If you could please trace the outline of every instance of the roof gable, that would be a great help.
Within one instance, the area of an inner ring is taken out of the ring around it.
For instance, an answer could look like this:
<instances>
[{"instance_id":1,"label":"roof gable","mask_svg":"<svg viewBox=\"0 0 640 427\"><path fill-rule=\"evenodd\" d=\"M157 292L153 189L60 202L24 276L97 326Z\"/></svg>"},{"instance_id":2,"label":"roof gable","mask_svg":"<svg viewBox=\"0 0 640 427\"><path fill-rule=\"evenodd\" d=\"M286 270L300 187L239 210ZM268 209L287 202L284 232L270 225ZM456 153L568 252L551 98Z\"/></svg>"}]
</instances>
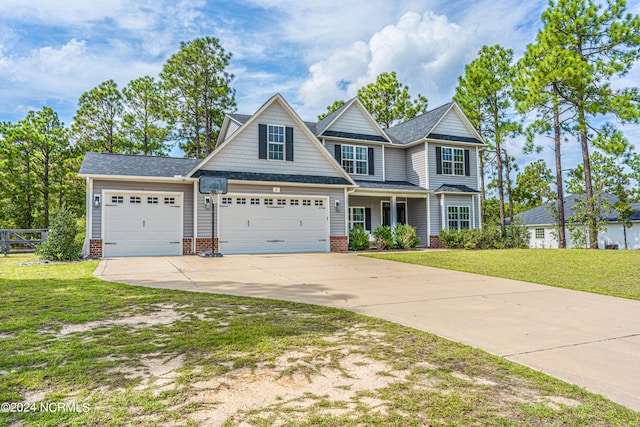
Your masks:
<instances>
[{"instance_id":1,"label":"roof gable","mask_svg":"<svg viewBox=\"0 0 640 427\"><path fill-rule=\"evenodd\" d=\"M343 105L316 125L316 133L319 137L324 136L351 139L358 139L370 141L388 142L389 138L357 97L355 97Z\"/></svg>"},{"instance_id":2,"label":"roof gable","mask_svg":"<svg viewBox=\"0 0 640 427\"><path fill-rule=\"evenodd\" d=\"M302 121L279 93L271 98L252 116L233 115L232 119L239 121L245 120L243 124L190 172L190 176L200 169L223 171L247 171L270 174L315 175L339 177L344 178L352 185L352 180L322 145L310 129L307 123ZM258 124L283 125L294 129L294 161L277 161L258 158Z\"/></svg>"},{"instance_id":3,"label":"roof gable","mask_svg":"<svg viewBox=\"0 0 640 427\"><path fill-rule=\"evenodd\" d=\"M429 133L428 137L436 136L436 139L443 139L437 136L452 136L463 142L474 142L471 140L477 140L477 142L481 142L482 138L461 109L458 104L454 102L451 106L440 118Z\"/></svg>"}]
</instances>

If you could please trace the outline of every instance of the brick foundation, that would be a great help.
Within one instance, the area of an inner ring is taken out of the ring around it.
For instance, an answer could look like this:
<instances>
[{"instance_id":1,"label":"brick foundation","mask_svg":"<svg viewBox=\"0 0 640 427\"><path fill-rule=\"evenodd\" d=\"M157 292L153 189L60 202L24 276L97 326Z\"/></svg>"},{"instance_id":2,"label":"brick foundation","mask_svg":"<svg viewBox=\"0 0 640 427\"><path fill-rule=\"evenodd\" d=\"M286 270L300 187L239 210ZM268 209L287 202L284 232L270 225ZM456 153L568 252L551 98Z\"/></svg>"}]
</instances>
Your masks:
<instances>
[{"instance_id":1,"label":"brick foundation","mask_svg":"<svg viewBox=\"0 0 640 427\"><path fill-rule=\"evenodd\" d=\"M193 254L192 249L192 238L188 237L190 238L183 238L182 243L182 255L189 255Z\"/></svg>"},{"instance_id":2,"label":"brick foundation","mask_svg":"<svg viewBox=\"0 0 640 427\"><path fill-rule=\"evenodd\" d=\"M349 248L348 236L330 236L330 252L347 252Z\"/></svg>"},{"instance_id":3,"label":"brick foundation","mask_svg":"<svg viewBox=\"0 0 640 427\"><path fill-rule=\"evenodd\" d=\"M102 240L100 239L90 239L89 244L89 257L92 258L102 258Z\"/></svg>"},{"instance_id":4,"label":"brick foundation","mask_svg":"<svg viewBox=\"0 0 640 427\"><path fill-rule=\"evenodd\" d=\"M211 238L196 238L195 253L196 255L199 254L204 251L211 251ZM218 238L215 238L215 242L214 240L215 245L214 250L215 252L219 251Z\"/></svg>"},{"instance_id":5,"label":"brick foundation","mask_svg":"<svg viewBox=\"0 0 640 427\"><path fill-rule=\"evenodd\" d=\"M439 236L432 235L431 237L430 235L430 248L444 248L444 244L443 243L440 239Z\"/></svg>"}]
</instances>

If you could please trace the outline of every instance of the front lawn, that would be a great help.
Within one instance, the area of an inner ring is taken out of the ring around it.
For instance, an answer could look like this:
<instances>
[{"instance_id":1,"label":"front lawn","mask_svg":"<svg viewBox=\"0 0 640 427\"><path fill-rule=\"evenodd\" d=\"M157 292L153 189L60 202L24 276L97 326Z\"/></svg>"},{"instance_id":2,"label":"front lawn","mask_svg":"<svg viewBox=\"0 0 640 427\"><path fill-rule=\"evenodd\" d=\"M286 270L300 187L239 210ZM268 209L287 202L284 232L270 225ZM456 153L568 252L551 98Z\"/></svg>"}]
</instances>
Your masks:
<instances>
[{"instance_id":1,"label":"front lawn","mask_svg":"<svg viewBox=\"0 0 640 427\"><path fill-rule=\"evenodd\" d=\"M0 412L0 425L70 426L75 425L115 426L124 425L278 425L301 426L386 425L562 425L581 426L640 425L639 414L599 396L479 350L412 329L338 309L269 300L145 288L100 281L92 276L96 261L69 264L20 266L29 256L0 257L0 402L10 403Z\"/></svg>"},{"instance_id":2,"label":"front lawn","mask_svg":"<svg viewBox=\"0 0 640 427\"><path fill-rule=\"evenodd\" d=\"M531 282L535 283L626 298L640 300L640 251L615 251L574 249L570 250L536 249L528 249L514 250L465 250L372 254L366 256L472 273Z\"/></svg>"}]
</instances>

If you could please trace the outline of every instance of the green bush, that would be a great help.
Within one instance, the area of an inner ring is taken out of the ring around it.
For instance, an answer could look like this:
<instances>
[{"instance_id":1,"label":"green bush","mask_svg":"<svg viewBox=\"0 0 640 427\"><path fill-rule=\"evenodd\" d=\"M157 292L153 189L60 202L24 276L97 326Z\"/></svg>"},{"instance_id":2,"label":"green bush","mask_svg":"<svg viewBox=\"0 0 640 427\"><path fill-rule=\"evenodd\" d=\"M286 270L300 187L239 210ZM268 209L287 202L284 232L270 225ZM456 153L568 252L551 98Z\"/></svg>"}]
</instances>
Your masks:
<instances>
[{"instance_id":1,"label":"green bush","mask_svg":"<svg viewBox=\"0 0 640 427\"><path fill-rule=\"evenodd\" d=\"M455 229L441 230L439 236L445 247L455 249L494 249L517 248L527 248L529 243L529 233L526 227L521 223L515 222L507 227L503 236L500 228L494 225L487 225L482 229L467 229L459 230Z\"/></svg>"},{"instance_id":2,"label":"green bush","mask_svg":"<svg viewBox=\"0 0 640 427\"><path fill-rule=\"evenodd\" d=\"M417 237L415 228L410 225L406 224L397 224L394 231L395 237L395 242L397 247L401 249L405 249L414 248L420 243L420 239Z\"/></svg>"},{"instance_id":3,"label":"green bush","mask_svg":"<svg viewBox=\"0 0 640 427\"><path fill-rule=\"evenodd\" d=\"M370 245L369 236L364 229L363 225L356 225L352 227L349 233L349 250L355 251L369 249Z\"/></svg>"},{"instance_id":4,"label":"green bush","mask_svg":"<svg viewBox=\"0 0 640 427\"><path fill-rule=\"evenodd\" d=\"M73 216L70 210L65 207L61 207L54 215L51 221L49 234L47 240L37 247L36 252L42 259L49 260L68 260L79 259L81 255L82 244L76 241L76 236L78 232L77 220Z\"/></svg>"},{"instance_id":5,"label":"green bush","mask_svg":"<svg viewBox=\"0 0 640 427\"><path fill-rule=\"evenodd\" d=\"M393 248L395 244L393 234L389 226L378 226L373 232L374 242L378 250L381 250Z\"/></svg>"}]
</instances>

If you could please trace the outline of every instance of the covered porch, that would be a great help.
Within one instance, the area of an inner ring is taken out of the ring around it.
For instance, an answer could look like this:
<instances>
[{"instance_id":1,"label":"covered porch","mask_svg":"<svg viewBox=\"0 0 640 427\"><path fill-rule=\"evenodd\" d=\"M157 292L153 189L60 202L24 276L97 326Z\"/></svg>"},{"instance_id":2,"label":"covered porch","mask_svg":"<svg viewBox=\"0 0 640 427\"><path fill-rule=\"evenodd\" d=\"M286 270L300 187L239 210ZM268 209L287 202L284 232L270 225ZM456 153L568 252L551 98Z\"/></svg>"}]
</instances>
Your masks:
<instances>
[{"instance_id":1,"label":"covered porch","mask_svg":"<svg viewBox=\"0 0 640 427\"><path fill-rule=\"evenodd\" d=\"M355 225L362 225L367 232L371 234L378 226L389 226L393 229L398 224L408 224L414 227L420 240L420 246L427 246L429 242L429 200L430 194L428 190L412 184L403 182L356 182L361 186L348 195L348 209L346 213L349 230Z\"/></svg>"}]
</instances>

